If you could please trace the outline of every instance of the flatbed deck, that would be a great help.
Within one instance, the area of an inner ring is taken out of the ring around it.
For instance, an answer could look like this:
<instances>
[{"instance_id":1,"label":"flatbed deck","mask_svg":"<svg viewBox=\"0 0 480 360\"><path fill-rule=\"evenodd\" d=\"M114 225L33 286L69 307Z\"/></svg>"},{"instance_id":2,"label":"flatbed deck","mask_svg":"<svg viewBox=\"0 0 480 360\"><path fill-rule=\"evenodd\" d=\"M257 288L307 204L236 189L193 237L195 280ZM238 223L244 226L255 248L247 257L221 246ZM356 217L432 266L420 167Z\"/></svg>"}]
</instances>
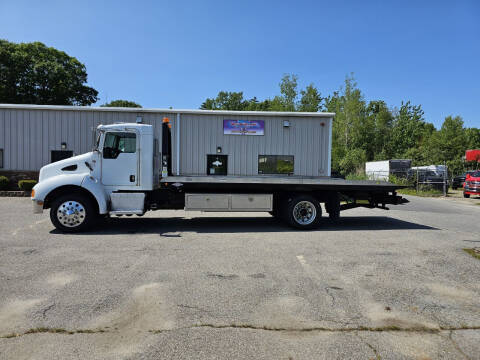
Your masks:
<instances>
[{"instance_id":1,"label":"flatbed deck","mask_svg":"<svg viewBox=\"0 0 480 360\"><path fill-rule=\"evenodd\" d=\"M387 192L406 187L404 186L382 181L366 180L347 180L339 178L323 177L293 176L221 176L215 175L213 176L171 176L165 177L160 180L161 183L180 183L185 186L189 185L202 187L214 185L221 187L228 185L233 187L236 185L250 185L251 187L270 186L274 188L289 186L296 188L302 187L314 188L317 190L330 190L334 189L340 191L375 191Z\"/></svg>"}]
</instances>

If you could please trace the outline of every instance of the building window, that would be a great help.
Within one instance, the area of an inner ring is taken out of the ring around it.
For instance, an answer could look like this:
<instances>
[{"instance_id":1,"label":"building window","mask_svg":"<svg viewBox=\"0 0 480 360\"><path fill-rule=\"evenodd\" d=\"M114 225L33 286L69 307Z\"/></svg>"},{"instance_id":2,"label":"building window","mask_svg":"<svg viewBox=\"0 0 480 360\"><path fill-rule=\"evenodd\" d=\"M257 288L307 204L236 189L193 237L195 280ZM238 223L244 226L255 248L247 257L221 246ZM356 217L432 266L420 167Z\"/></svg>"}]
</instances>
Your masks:
<instances>
[{"instance_id":1,"label":"building window","mask_svg":"<svg viewBox=\"0 0 480 360\"><path fill-rule=\"evenodd\" d=\"M207 175L227 175L228 163L228 156L226 155L207 155Z\"/></svg>"},{"instance_id":2,"label":"building window","mask_svg":"<svg viewBox=\"0 0 480 360\"><path fill-rule=\"evenodd\" d=\"M51 163L55 162L69 158L73 156L73 151L65 150L52 150L51 153Z\"/></svg>"},{"instance_id":3,"label":"building window","mask_svg":"<svg viewBox=\"0 0 480 360\"><path fill-rule=\"evenodd\" d=\"M0 168L3 168L4 166L4 150L2 149L0 149Z\"/></svg>"},{"instance_id":4,"label":"building window","mask_svg":"<svg viewBox=\"0 0 480 360\"><path fill-rule=\"evenodd\" d=\"M294 174L294 156L290 155L259 155L258 160L258 174Z\"/></svg>"}]
</instances>

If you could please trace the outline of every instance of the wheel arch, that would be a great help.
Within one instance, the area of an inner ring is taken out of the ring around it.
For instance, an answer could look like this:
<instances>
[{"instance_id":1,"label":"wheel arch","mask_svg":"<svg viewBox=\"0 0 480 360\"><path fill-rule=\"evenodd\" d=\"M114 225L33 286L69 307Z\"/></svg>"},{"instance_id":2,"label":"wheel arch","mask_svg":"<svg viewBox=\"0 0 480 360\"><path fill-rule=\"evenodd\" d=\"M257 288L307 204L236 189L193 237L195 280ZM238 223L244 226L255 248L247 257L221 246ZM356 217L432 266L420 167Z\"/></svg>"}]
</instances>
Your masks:
<instances>
[{"instance_id":1,"label":"wheel arch","mask_svg":"<svg viewBox=\"0 0 480 360\"><path fill-rule=\"evenodd\" d=\"M50 208L53 201L57 198L63 195L68 194L74 193L81 194L89 198L95 206L97 211L100 212L100 207L98 202L95 196L88 190L80 186L76 185L64 185L59 187L52 190L45 198L43 207L46 209Z\"/></svg>"}]
</instances>

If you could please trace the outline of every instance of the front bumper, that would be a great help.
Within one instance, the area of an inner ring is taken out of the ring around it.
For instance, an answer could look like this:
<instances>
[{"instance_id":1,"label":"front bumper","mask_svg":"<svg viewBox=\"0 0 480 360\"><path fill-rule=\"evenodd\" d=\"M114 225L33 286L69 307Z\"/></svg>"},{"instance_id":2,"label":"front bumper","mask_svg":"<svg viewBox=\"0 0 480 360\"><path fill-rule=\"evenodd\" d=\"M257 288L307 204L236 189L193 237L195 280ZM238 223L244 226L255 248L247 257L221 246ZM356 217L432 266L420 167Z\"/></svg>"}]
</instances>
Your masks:
<instances>
[{"instance_id":1,"label":"front bumper","mask_svg":"<svg viewBox=\"0 0 480 360\"><path fill-rule=\"evenodd\" d=\"M480 194L480 184L477 182L473 183L465 183L464 190L464 192L465 194L474 195Z\"/></svg>"},{"instance_id":2,"label":"front bumper","mask_svg":"<svg viewBox=\"0 0 480 360\"><path fill-rule=\"evenodd\" d=\"M43 212L43 201L38 201L34 199L32 199L33 211L34 214L42 214Z\"/></svg>"}]
</instances>

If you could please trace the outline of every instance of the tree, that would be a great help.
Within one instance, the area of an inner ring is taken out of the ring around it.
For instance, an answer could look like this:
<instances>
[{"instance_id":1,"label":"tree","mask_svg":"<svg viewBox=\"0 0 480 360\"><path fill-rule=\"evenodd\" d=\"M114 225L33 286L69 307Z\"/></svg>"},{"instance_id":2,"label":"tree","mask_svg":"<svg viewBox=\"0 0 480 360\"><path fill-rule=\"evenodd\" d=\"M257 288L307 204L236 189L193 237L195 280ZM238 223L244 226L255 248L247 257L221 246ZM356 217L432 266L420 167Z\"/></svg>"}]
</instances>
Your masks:
<instances>
[{"instance_id":1,"label":"tree","mask_svg":"<svg viewBox=\"0 0 480 360\"><path fill-rule=\"evenodd\" d=\"M300 91L301 97L299 102L298 97L297 83L298 77L292 74L285 74L282 78L279 84L280 90L280 94L271 99L267 99L260 101L255 97L249 99L245 99L242 92L220 91L215 98L208 98L201 104L200 109L217 110L273 111L307 111L316 112L323 109L323 99L317 88L312 84L308 85L305 89Z\"/></svg>"},{"instance_id":2,"label":"tree","mask_svg":"<svg viewBox=\"0 0 480 360\"><path fill-rule=\"evenodd\" d=\"M352 75L346 77L344 87L334 93L325 100L325 106L328 111L337 113L333 122L332 151L332 168L345 174L352 170L350 154L354 153L356 157L361 153L363 158L367 159L367 152L371 137L372 128L366 118L366 105L363 96L356 83ZM350 158L346 163L341 161L347 156ZM359 152L352 152L358 148Z\"/></svg>"},{"instance_id":3,"label":"tree","mask_svg":"<svg viewBox=\"0 0 480 360\"><path fill-rule=\"evenodd\" d=\"M385 102L380 100L370 101L366 108L367 121L373 130L371 139L367 151L368 155L367 156L369 160L378 160L389 159L391 155L390 141L389 143L393 121L393 117L392 113Z\"/></svg>"},{"instance_id":4,"label":"tree","mask_svg":"<svg viewBox=\"0 0 480 360\"><path fill-rule=\"evenodd\" d=\"M207 98L200 108L202 109L217 110L244 110L248 105L248 101L243 100L243 92L234 92L220 91L215 99Z\"/></svg>"},{"instance_id":5,"label":"tree","mask_svg":"<svg viewBox=\"0 0 480 360\"><path fill-rule=\"evenodd\" d=\"M456 174L462 172L463 168L463 164L462 157L465 153L467 146L467 139L462 118L458 116L455 117L447 116L444 121L440 130L433 133L429 142L429 146L430 162L434 164L441 164L446 163L450 172Z\"/></svg>"},{"instance_id":6,"label":"tree","mask_svg":"<svg viewBox=\"0 0 480 360\"><path fill-rule=\"evenodd\" d=\"M480 149L480 129L476 128L468 128L464 130L466 131L465 132L467 144L467 149Z\"/></svg>"},{"instance_id":7,"label":"tree","mask_svg":"<svg viewBox=\"0 0 480 360\"><path fill-rule=\"evenodd\" d=\"M94 88L87 86L87 74L85 66L76 59L52 47L48 47L39 42L17 44L0 39L0 103L12 103L60 105L89 105L97 101L98 92Z\"/></svg>"},{"instance_id":8,"label":"tree","mask_svg":"<svg viewBox=\"0 0 480 360\"><path fill-rule=\"evenodd\" d=\"M289 75L287 74L283 76L283 77L279 85L282 96L277 98L283 106L283 111L296 111L296 101L298 94L297 87L297 83L298 77L293 74Z\"/></svg>"},{"instance_id":9,"label":"tree","mask_svg":"<svg viewBox=\"0 0 480 360\"><path fill-rule=\"evenodd\" d=\"M321 111L323 107L322 103L323 99L320 93L316 87L312 83L305 88L305 90L301 90L301 97L300 102L298 107L298 111L307 112L316 112Z\"/></svg>"},{"instance_id":10,"label":"tree","mask_svg":"<svg viewBox=\"0 0 480 360\"><path fill-rule=\"evenodd\" d=\"M406 153L409 149L417 146L421 141L424 134L425 126L425 122L423 117L424 113L420 105L412 105L409 100L406 103L402 102L400 107L395 116L391 135L392 135L391 139L392 155L395 157L400 158L404 157Z\"/></svg>"},{"instance_id":11,"label":"tree","mask_svg":"<svg viewBox=\"0 0 480 360\"><path fill-rule=\"evenodd\" d=\"M467 145L467 140L463 126L463 121L461 117L457 116L455 117L447 116L444 121L440 130L433 135L432 141L433 145L437 150L438 161L444 161L456 158L460 158L465 152Z\"/></svg>"},{"instance_id":12,"label":"tree","mask_svg":"<svg viewBox=\"0 0 480 360\"><path fill-rule=\"evenodd\" d=\"M143 107L141 105L132 101L124 100L114 100L112 101L99 106L104 107L124 107L139 108Z\"/></svg>"},{"instance_id":13,"label":"tree","mask_svg":"<svg viewBox=\"0 0 480 360\"><path fill-rule=\"evenodd\" d=\"M344 175L361 173L364 169L365 163L367 161L366 154L365 150L357 148L351 150L347 152L343 158L339 162L341 173Z\"/></svg>"}]
</instances>

